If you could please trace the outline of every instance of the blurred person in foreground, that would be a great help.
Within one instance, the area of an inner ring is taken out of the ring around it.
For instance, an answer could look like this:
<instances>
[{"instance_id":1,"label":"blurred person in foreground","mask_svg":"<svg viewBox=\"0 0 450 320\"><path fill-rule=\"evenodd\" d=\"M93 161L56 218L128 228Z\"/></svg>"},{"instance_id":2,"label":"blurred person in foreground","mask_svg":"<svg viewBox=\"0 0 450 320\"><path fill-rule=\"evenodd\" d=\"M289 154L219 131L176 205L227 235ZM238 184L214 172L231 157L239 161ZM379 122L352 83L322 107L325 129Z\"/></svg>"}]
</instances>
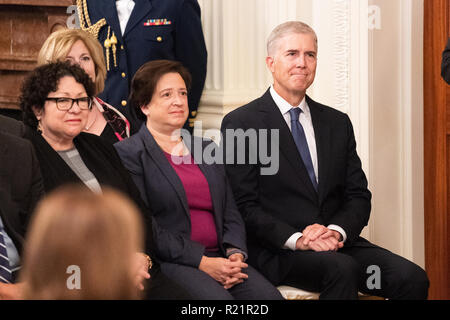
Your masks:
<instances>
[{"instance_id":1,"label":"blurred person in foreground","mask_svg":"<svg viewBox=\"0 0 450 320\"><path fill-rule=\"evenodd\" d=\"M136 286L136 274L139 267L140 253L143 249L143 222L137 208L126 196L105 187L102 194L94 193L85 188L73 185L59 188L42 200L32 219L24 250L24 264L20 279L23 284L23 298L28 299L138 299L141 293Z\"/></svg>"}]
</instances>

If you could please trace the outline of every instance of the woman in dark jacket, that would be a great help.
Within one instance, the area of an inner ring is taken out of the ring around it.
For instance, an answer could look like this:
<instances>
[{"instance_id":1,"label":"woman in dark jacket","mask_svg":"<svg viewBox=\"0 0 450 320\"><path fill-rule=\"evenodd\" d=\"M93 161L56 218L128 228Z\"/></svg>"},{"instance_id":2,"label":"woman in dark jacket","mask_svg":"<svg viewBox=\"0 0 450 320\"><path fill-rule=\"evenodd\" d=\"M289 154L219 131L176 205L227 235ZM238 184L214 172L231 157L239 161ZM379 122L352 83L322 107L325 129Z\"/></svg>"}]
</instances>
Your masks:
<instances>
[{"instance_id":1,"label":"woman in dark jacket","mask_svg":"<svg viewBox=\"0 0 450 320\"><path fill-rule=\"evenodd\" d=\"M256 270L244 262L247 256L246 236L244 223L236 205L222 165L211 163L213 152L208 152L216 147L213 142L191 137L188 132L182 136L180 132L188 116L187 92L190 82L190 74L179 62L164 60L156 60L144 64L137 72L132 82L130 101L142 117L145 113L146 125L142 126L139 132L128 139L115 144L123 163L131 173L144 201L149 205L159 225L172 233L173 238L168 240L165 248L161 248L159 240L155 257L161 260L161 270L172 279L176 280L196 298L201 299L281 299L280 293Z\"/></svg>"},{"instance_id":2,"label":"woman in dark jacket","mask_svg":"<svg viewBox=\"0 0 450 320\"><path fill-rule=\"evenodd\" d=\"M146 224L146 252L150 255L154 250L152 218L139 196L139 192L117 154L112 146L105 142L99 137L82 131L86 124L89 112L92 107L92 100L95 90L94 85L88 75L78 65L71 65L67 62L57 62L38 67L27 77L23 85L20 103L24 116L24 122L28 127L25 137L31 141L35 148L40 165L46 192L68 183L78 183L83 184L94 192L100 193L103 185L117 189L130 197L141 208ZM149 283L148 294L149 298L159 299L186 298L175 284L160 273L158 264L150 269L151 279ZM148 277L145 271L141 270L141 277Z\"/></svg>"}]
</instances>

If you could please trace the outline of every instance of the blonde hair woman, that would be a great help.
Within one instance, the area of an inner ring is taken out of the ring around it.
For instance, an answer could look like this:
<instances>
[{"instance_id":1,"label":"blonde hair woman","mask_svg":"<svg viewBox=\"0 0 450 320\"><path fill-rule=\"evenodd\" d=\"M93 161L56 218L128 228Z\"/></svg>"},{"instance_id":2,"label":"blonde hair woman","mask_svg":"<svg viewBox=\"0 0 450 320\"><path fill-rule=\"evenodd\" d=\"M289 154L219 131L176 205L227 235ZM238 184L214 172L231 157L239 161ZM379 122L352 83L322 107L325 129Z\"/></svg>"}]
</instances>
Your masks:
<instances>
[{"instance_id":1,"label":"blonde hair woman","mask_svg":"<svg viewBox=\"0 0 450 320\"><path fill-rule=\"evenodd\" d=\"M73 64L78 64L90 77L95 84L95 94L97 95L103 91L106 74L105 59L104 61L103 50L99 42L88 33L78 29L62 29L51 34L44 43L38 55L38 65L61 61L68 61ZM130 136L130 123L122 113L112 106L95 96L93 106L83 131L101 136L112 143L122 140Z\"/></svg>"},{"instance_id":2,"label":"blonde hair woman","mask_svg":"<svg viewBox=\"0 0 450 320\"><path fill-rule=\"evenodd\" d=\"M25 299L135 299L139 297L135 279L136 271L139 266L137 253L143 250L143 236L142 223L138 210L130 200L113 189L104 189L102 195L92 193L88 189L73 185L58 189L42 201L36 210L24 248L24 262L21 278L24 284L23 293Z\"/></svg>"}]
</instances>

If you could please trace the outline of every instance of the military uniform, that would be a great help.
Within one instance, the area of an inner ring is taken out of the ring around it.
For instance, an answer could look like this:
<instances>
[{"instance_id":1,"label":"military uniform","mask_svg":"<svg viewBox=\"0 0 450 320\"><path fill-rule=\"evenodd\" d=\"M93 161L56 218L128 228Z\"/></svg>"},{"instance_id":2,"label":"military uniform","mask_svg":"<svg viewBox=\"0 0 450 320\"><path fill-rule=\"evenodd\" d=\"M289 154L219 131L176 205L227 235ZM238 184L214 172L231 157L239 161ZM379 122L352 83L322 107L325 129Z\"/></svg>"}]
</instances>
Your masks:
<instances>
[{"instance_id":1,"label":"military uniform","mask_svg":"<svg viewBox=\"0 0 450 320\"><path fill-rule=\"evenodd\" d=\"M206 73L207 55L201 23L199 6L197 0L134 0L135 4L123 34L120 27L115 0L77 0L80 16L81 26L85 29L90 27L90 32L94 34L103 46L108 70L104 91L98 96L117 108L134 124L139 122L127 101L132 78L141 65L151 60L166 59L180 61L192 74L192 85L189 95L189 117L186 128L190 122L192 128L203 89Z\"/></svg>"}]
</instances>

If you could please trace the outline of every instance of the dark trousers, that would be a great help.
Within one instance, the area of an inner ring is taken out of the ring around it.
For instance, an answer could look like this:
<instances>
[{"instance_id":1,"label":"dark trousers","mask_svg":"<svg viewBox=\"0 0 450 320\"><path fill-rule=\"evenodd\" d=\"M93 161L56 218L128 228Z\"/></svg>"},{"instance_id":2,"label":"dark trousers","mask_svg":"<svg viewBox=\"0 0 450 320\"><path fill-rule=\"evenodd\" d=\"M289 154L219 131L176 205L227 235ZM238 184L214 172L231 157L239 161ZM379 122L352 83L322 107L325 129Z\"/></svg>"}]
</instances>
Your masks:
<instances>
[{"instance_id":1,"label":"dark trousers","mask_svg":"<svg viewBox=\"0 0 450 320\"><path fill-rule=\"evenodd\" d=\"M169 279L166 275L162 273L159 265L153 270L151 270L151 279L146 280L144 296L146 300L189 300L193 297L182 287L172 279Z\"/></svg>"},{"instance_id":2,"label":"dark trousers","mask_svg":"<svg viewBox=\"0 0 450 320\"><path fill-rule=\"evenodd\" d=\"M195 300L259 300L282 300L283 298L277 289L254 268L250 266L242 271L249 276L243 283L238 284L227 290L218 282L206 273L194 267L168 263L161 263L161 268L162 272L182 286Z\"/></svg>"},{"instance_id":3,"label":"dark trousers","mask_svg":"<svg viewBox=\"0 0 450 320\"><path fill-rule=\"evenodd\" d=\"M250 263L255 263L263 274L275 285L287 285L314 292L320 292L320 299L357 299L357 292L393 299L427 299L429 281L424 270L410 261L378 246L365 242L363 246L357 246L345 247L337 252L294 251L283 250L277 254L261 254L256 257L250 254Z\"/></svg>"}]
</instances>

